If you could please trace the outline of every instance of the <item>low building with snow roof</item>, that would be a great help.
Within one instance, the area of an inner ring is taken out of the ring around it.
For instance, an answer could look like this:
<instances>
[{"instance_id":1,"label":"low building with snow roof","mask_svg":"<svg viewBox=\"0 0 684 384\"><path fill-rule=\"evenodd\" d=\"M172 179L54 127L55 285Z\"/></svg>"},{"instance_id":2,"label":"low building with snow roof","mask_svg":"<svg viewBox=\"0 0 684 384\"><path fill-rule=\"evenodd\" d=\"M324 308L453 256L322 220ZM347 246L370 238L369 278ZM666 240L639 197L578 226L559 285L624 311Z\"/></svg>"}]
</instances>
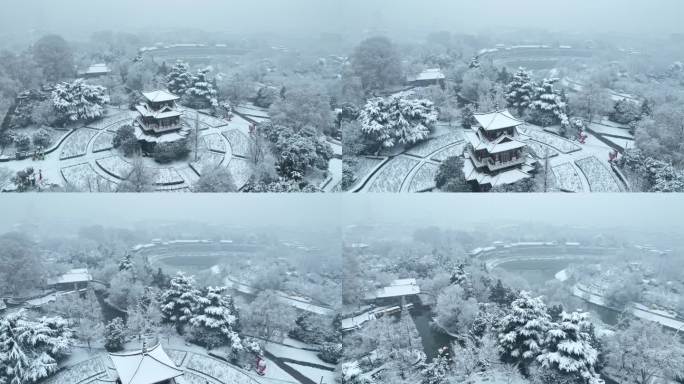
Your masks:
<instances>
[{"instance_id":1,"label":"low building with snow roof","mask_svg":"<svg viewBox=\"0 0 684 384\"><path fill-rule=\"evenodd\" d=\"M117 375L116 384L176 384L176 378L183 376L184 372L179 369L159 344L149 349L143 344L142 350L138 351L119 353L110 353L109 356L114 366Z\"/></svg>"},{"instance_id":2,"label":"low building with snow roof","mask_svg":"<svg viewBox=\"0 0 684 384\"><path fill-rule=\"evenodd\" d=\"M365 300L378 305L391 305L399 303L403 304L405 301L414 302L418 301L418 295L422 292L415 278L407 278L405 279L399 279L392 281L389 285L376 290L376 291L366 295Z\"/></svg>"},{"instance_id":3,"label":"low building with snow roof","mask_svg":"<svg viewBox=\"0 0 684 384\"><path fill-rule=\"evenodd\" d=\"M440 68L430 68L423 71L416 75L407 77L407 84L411 86L420 87L425 87L429 86L438 85L444 89L445 85L445 81L446 77Z\"/></svg>"},{"instance_id":4,"label":"low building with snow roof","mask_svg":"<svg viewBox=\"0 0 684 384\"><path fill-rule=\"evenodd\" d=\"M99 64L94 64L90 66L85 70L79 72L79 77L86 78L96 78L110 75L113 71L104 63L97 63Z\"/></svg>"},{"instance_id":5,"label":"low building with snow roof","mask_svg":"<svg viewBox=\"0 0 684 384\"><path fill-rule=\"evenodd\" d=\"M525 123L514 117L506 110L489 113L478 113L473 116L478 123L473 125L470 132L466 132L466 137L468 141L467 158L464 162L464 173L467 181L477 183L481 189L486 190L499 186L510 184L530 177L530 173L534 170L534 160L529 157L526 150L527 144L519 135L517 128Z\"/></svg>"},{"instance_id":6,"label":"low building with snow roof","mask_svg":"<svg viewBox=\"0 0 684 384\"><path fill-rule=\"evenodd\" d=\"M55 278L48 279L48 287L61 291L66 291L86 289L93 279L87 268L82 268L80 269L73 269L64 274Z\"/></svg>"}]
</instances>

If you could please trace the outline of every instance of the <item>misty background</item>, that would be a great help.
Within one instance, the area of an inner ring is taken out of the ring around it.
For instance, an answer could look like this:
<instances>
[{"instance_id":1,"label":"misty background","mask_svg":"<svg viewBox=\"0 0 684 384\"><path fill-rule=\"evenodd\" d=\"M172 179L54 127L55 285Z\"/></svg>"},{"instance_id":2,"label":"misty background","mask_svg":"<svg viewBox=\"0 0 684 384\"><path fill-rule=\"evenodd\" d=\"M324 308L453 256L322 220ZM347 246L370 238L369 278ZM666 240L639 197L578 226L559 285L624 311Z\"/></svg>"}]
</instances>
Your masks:
<instances>
[{"instance_id":1,"label":"misty background","mask_svg":"<svg viewBox=\"0 0 684 384\"><path fill-rule=\"evenodd\" d=\"M637 1L606 0L602 1L585 0L567 1L522 0L518 1L498 0L465 1L431 0L417 2L382 0L290 0L286 1L272 0L239 1L233 0L122 0L109 2L77 0L8 0L3 2L3 10L0 14L0 31L3 35L28 37L35 33L59 33L71 37L86 37L96 30L149 31L158 32L165 29L199 29L240 34L251 33L299 33L314 34L324 32L353 34L371 30L382 31L391 34L441 29L456 32L473 32L506 28L527 29L547 29L553 31L594 33L647 34L669 34L684 31L680 20L684 4L677 0Z\"/></svg>"}]
</instances>

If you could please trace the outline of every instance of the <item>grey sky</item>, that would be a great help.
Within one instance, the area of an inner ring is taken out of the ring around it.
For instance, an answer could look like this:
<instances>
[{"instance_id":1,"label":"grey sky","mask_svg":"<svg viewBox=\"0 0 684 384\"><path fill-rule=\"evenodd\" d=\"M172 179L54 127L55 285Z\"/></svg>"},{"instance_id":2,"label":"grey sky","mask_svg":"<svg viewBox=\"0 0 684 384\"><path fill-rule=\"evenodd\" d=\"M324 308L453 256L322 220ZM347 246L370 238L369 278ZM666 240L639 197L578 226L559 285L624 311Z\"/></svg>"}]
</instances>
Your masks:
<instances>
[{"instance_id":1,"label":"grey sky","mask_svg":"<svg viewBox=\"0 0 684 384\"><path fill-rule=\"evenodd\" d=\"M72 224L76 226L96 224L107 226L124 226L141 221L193 221L201 223L242 226L267 226L332 229L339 228L340 206L337 196L312 195L220 194L213 195L191 194L19 194L15 195L5 195L0 198L0 209L1 214L0 230L7 231L16 223L40 223L47 228L51 225Z\"/></svg>"},{"instance_id":2,"label":"grey sky","mask_svg":"<svg viewBox=\"0 0 684 384\"><path fill-rule=\"evenodd\" d=\"M359 32L375 27L392 31L447 29L457 31L473 31L503 27L534 28L581 32L639 32L668 33L684 31L680 18L684 10L684 2L677 0L576 0L569 1L551 0L423 0L419 1L397 0L114 0L4 0L0 14L0 33L24 33L32 29L54 31L63 33L113 29L127 30L181 28L200 28L211 31L256 32Z\"/></svg>"},{"instance_id":3,"label":"grey sky","mask_svg":"<svg viewBox=\"0 0 684 384\"><path fill-rule=\"evenodd\" d=\"M367 194L363 195L344 196L342 213L344 224L414 224L418 226L440 226L458 228L467 228L474 223L478 224L487 223L528 222L551 223L562 225L605 228L623 227L627 229L652 232L665 231L670 232L684 229L682 223L684 212L684 195L678 194L476 194L397 194L392 196Z\"/></svg>"}]
</instances>

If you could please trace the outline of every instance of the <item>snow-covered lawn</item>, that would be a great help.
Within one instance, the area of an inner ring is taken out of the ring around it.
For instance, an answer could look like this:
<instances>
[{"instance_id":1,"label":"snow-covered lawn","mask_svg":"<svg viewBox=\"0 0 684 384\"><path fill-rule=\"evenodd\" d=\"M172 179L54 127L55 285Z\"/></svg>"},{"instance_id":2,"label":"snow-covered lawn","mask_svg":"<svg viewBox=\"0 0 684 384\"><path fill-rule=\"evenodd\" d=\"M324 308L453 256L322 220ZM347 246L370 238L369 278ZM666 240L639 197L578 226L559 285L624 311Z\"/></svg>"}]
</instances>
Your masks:
<instances>
[{"instance_id":1,"label":"snow-covered lawn","mask_svg":"<svg viewBox=\"0 0 684 384\"><path fill-rule=\"evenodd\" d=\"M241 157L247 157L249 153L249 138L245 134L235 129L233 129L222 133L225 138L229 141L233 155Z\"/></svg>"},{"instance_id":2,"label":"snow-covered lawn","mask_svg":"<svg viewBox=\"0 0 684 384\"><path fill-rule=\"evenodd\" d=\"M462 156L465 148L465 142L461 142L454 145L448 147L434 154L430 159L441 162L445 161L448 157L458 157Z\"/></svg>"},{"instance_id":3,"label":"snow-covered lawn","mask_svg":"<svg viewBox=\"0 0 684 384\"><path fill-rule=\"evenodd\" d=\"M116 134L106 131L97 136L93 142L92 150L94 153L108 150L113 148L113 140Z\"/></svg>"},{"instance_id":4,"label":"snow-covered lawn","mask_svg":"<svg viewBox=\"0 0 684 384\"><path fill-rule=\"evenodd\" d=\"M620 188L611 171L604 166L601 161L594 156L574 161L585 175L590 186L591 192L620 192Z\"/></svg>"},{"instance_id":5,"label":"snow-covered lawn","mask_svg":"<svg viewBox=\"0 0 684 384\"><path fill-rule=\"evenodd\" d=\"M557 180L558 188L565 191L579 192L582 191L582 183L579 176L572 165L569 163L563 163L552 168Z\"/></svg>"},{"instance_id":6,"label":"snow-covered lawn","mask_svg":"<svg viewBox=\"0 0 684 384\"><path fill-rule=\"evenodd\" d=\"M223 160L225 156L221 154L207 151L199 152L199 158L197 162L193 161L190 165L197 173L201 175L205 170L215 168L219 166Z\"/></svg>"},{"instance_id":7,"label":"snow-covered lawn","mask_svg":"<svg viewBox=\"0 0 684 384\"><path fill-rule=\"evenodd\" d=\"M407 191L412 193L424 191L435 187L435 182L434 180L439 168L440 167L436 165L431 163L424 163L413 176Z\"/></svg>"},{"instance_id":8,"label":"snow-covered lawn","mask_svg":"<svg viewBox=\"0 0 684 384\"><path fill-rule=\"evenodd\" d=\"M87 147L90 140L98 133L95 130L87 128L80 128L68 137L64 142L61 147L60 160L70 159L75 157L84 156L87 152Z\"/></svg>"},{"instance_id":9,"label":"snow-covered lawn","mask_svg":"<svg viewBox=\"0 0 684 384\"><path fill-rule=\"evenodd\" d=\"M335 365L324 362L317 356L317 352L272 342L268 342L265 346L265 349L276 357L284 358L301 362L310 363L335 369ZM308 348L312 348L310 345Z\"/></svg>"},{"instance_id":10,"label":"snow-covered lawn","mask_svg":"<svg viewBox=\"0 0 684 384\"><path fill-rule=\"evenodd\" d=\"M360 179L369 174L378 166L384 161L382 158L359 157L355 159L356 163L353 168L354 174L358 179Z\"/></svg>"},{"instance_id":11,"label":"snow-covered lawn","mask_svg":"<svg viewBox=\"0 0 684 384\"><path fill-rule=\"evenodd\" d=\"M175 380L177 384L214 384L219 382L214 380L209 382L203 377L191 372L185 372L183 376L176 378Z\"/></svg>"},{"instance_id":12,"label":"snow-covered lawn","mask_svg":"<svg viewBox=\"0 0 684 384\"><path fill-rule=\"evenodd\" d=\"M186 351L171 349L166 349L167 354L177 366L181 366L183 363L186 357L187 353Z\"/></svg>"},{"instance_id":13,"label":"snow-covered lawn","mask_svg":"<svg viewBox=\"0 0 684 384\"><path fill-rule=\"evenodd\" d=\"M418 160L412 159L405 157L397 157L389 161L378 173L367 191L372 192L383 192L396 193L400 192L401 187L404 180L412 169L420 163Z\"/></svg>"},{"instance_id":14,"label":"snow-covered lawn","mask_svg":"<svg viewBox=\"0 0 684 384\"><path fill-rule=\"evenodd\" d=\"M160 185L175 185L184 183L184 180L178 172L173 168L160 168L154 169L155 177L155 184Z\"/></svg>"},{"instance_id":15,"label":"snow-covered lawn","mask_svg":"<svg viewBox=\"0 0 684 384\"><path fill-rule=\"evenodd\" d=\"M99 175L94 171L89 163L83 163L67 167L61 169L61 173L67 184L71 187L80 192L106 192L113 191L117 188L115 184Z\"/></svg>"},{"instance_id":16,"label":"snow-covered lawn","mask_svg":"<svg viewBox=\"0 0 684 384\"><path fill-rule=\"evenodd\" d=\"M222 153L226 153L226 144L224 139L217 133L213 133L202 137L203 140L206 146L209 150Z\"/></svg>"},{"instance_id":17,"label":"snow-covered lawn","mask_svg":"<svg viewBox=\"0 0 684 384\"><path fill-rule=\"evenodd\" d=\"M114 155L106 158L96 160L97 165L109 174L117 178L122 180L126 179L132 170L133 166L129 163L124 160L119 156Z\"/></svg>"},{"instance_id":18,"label":"snow-covered lawn","mask_svg":"<svg viewBox=\"0 0 684 384\"><path fill-rule=\"evenodd\" d=\"M196 122L195 113L193 112L187 112L186 110L184 117L180 119L184 125L191 128L192 131L196 130L195 129ZM203 122L201 117L200 116L199 122L199 130L202 131L207 130L212 128L211 126Z\"/></svg>"},{"instance_id":19,"label":"snow-covered lawn","mask_svg":"<svg viewBox=\"0 0 684 384\"><path fill-rule=\"evenodd\" d=\"M124 112L123 113L119 112L114 113L110 116L105 117L105 118L88 124L87 127L93 128L99 130L105 129L109 131L114 132L121 126L128 124L132 124L136 113L132 111Z\"/></svg>"},{"instance_id":20,"label":"snow-covered lawn","mask_svg":"<svg viewBox=\"0 0 684 384\"><path fill-rule=\"evenodd\" d=\"M460 131L454 131L438 137L429 139L422 143L416 145L406 151L407 154L413 155L421 157L425 157L433 153L441 148L453 143L455 143L463 140L463 133Z\"/></svg>"},{"instance_id":21,"label":"snow-covered lawn","mask_svg":"<svg viewBox=\"0 0 684 384\"><path fill-rule=\"evenodd\" d=\"M551 147L547 145L541 143L535 140L528 140L527 143L528 148L530 148L536 158L540 159L544 159L547 153L546 151L548 150L548 156L549 158L558 156L559 155L558 151Z\"/></svg>"},{"instance_id":22,"label":"snow-covered lawn","mask_svg":"<svg viewBox=\"0 0 684 384\"><path fill-rule=\"evenodd\" d=\"M528 136L535 140L554 148L561 152L566 154L581 150L580 146L566 139L560 137L556 135L543 131L538 127L527 127L523 133Z\"/></svg>"},{"instance_id":23,"label":"snow-covered lawn","mask_svg":"<svg viewBox=\"0 0 684 384\"><path fill-rule=\"evenodd\" d=\"M257 384L257 382L242 372L226 363L214 358L213 358L192 353L190 357L187 366L188 369L205 374L214 378L224 384Z\"/></svg>"},{"instance_id":24,"label":"snow-covered lawn","mask_svg":"<svg viewBox=\"0 0 684 384\"><path fill-rule=\"evenodd\" d=\"M235 157L230 160L228 168L231 174L236 187L239 189L246 185L250 178L252 174L252 169L248 161L244 159Z\"/></svg>"},{"instance_id":25,"label":"snow-covered lawn","mask_svg":"<svg viewBox=\"0 0 684 384\"><path fill-rule=\"evenodd\" d=\"M100 357L95 357L97 358L90 359L65 369L43 382L45 384L78 384L88 379L104 373L106 368Z\"/></svg>"}]
</instances>

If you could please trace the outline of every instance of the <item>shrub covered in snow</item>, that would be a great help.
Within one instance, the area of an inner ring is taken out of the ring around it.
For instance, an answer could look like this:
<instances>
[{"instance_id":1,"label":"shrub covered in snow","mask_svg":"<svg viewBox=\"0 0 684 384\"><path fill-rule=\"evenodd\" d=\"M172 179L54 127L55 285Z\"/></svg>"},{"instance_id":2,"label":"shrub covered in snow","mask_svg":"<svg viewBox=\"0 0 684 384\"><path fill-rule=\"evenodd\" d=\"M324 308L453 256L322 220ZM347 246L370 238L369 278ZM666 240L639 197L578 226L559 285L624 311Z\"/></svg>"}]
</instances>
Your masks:
<instances>
[{"instance_id":1,"label":"shrub covered in snow","mask_svg":"<svg viewBox=\"0 0 684 384\"><path fill-rule=\"evenodd\" d=\"M70 83L63 83L56 85L52 95L52 100L55 110L64 116L68 121L76 121L83 120L87 121L96 119L102 117L105 111L103 106L109 102L109 97L106 93L106 88L98 85L91 85L80 79Z\"/></svg>"},{"instance_id":2,"label":"shrub covered in snow","mask_svg":"<svg viewBox=\"0 0 684 384\"><path fill-rule=\"evenodd\" d=\"M393 96L388 98L375 98L368 100L360 115L361 129L364 134L383 148L391 148L398 144L412 144L426 139L437 120L437 111L431 101L422 99L410 99L399 96Z\"/></svg>"}]
</instances>

